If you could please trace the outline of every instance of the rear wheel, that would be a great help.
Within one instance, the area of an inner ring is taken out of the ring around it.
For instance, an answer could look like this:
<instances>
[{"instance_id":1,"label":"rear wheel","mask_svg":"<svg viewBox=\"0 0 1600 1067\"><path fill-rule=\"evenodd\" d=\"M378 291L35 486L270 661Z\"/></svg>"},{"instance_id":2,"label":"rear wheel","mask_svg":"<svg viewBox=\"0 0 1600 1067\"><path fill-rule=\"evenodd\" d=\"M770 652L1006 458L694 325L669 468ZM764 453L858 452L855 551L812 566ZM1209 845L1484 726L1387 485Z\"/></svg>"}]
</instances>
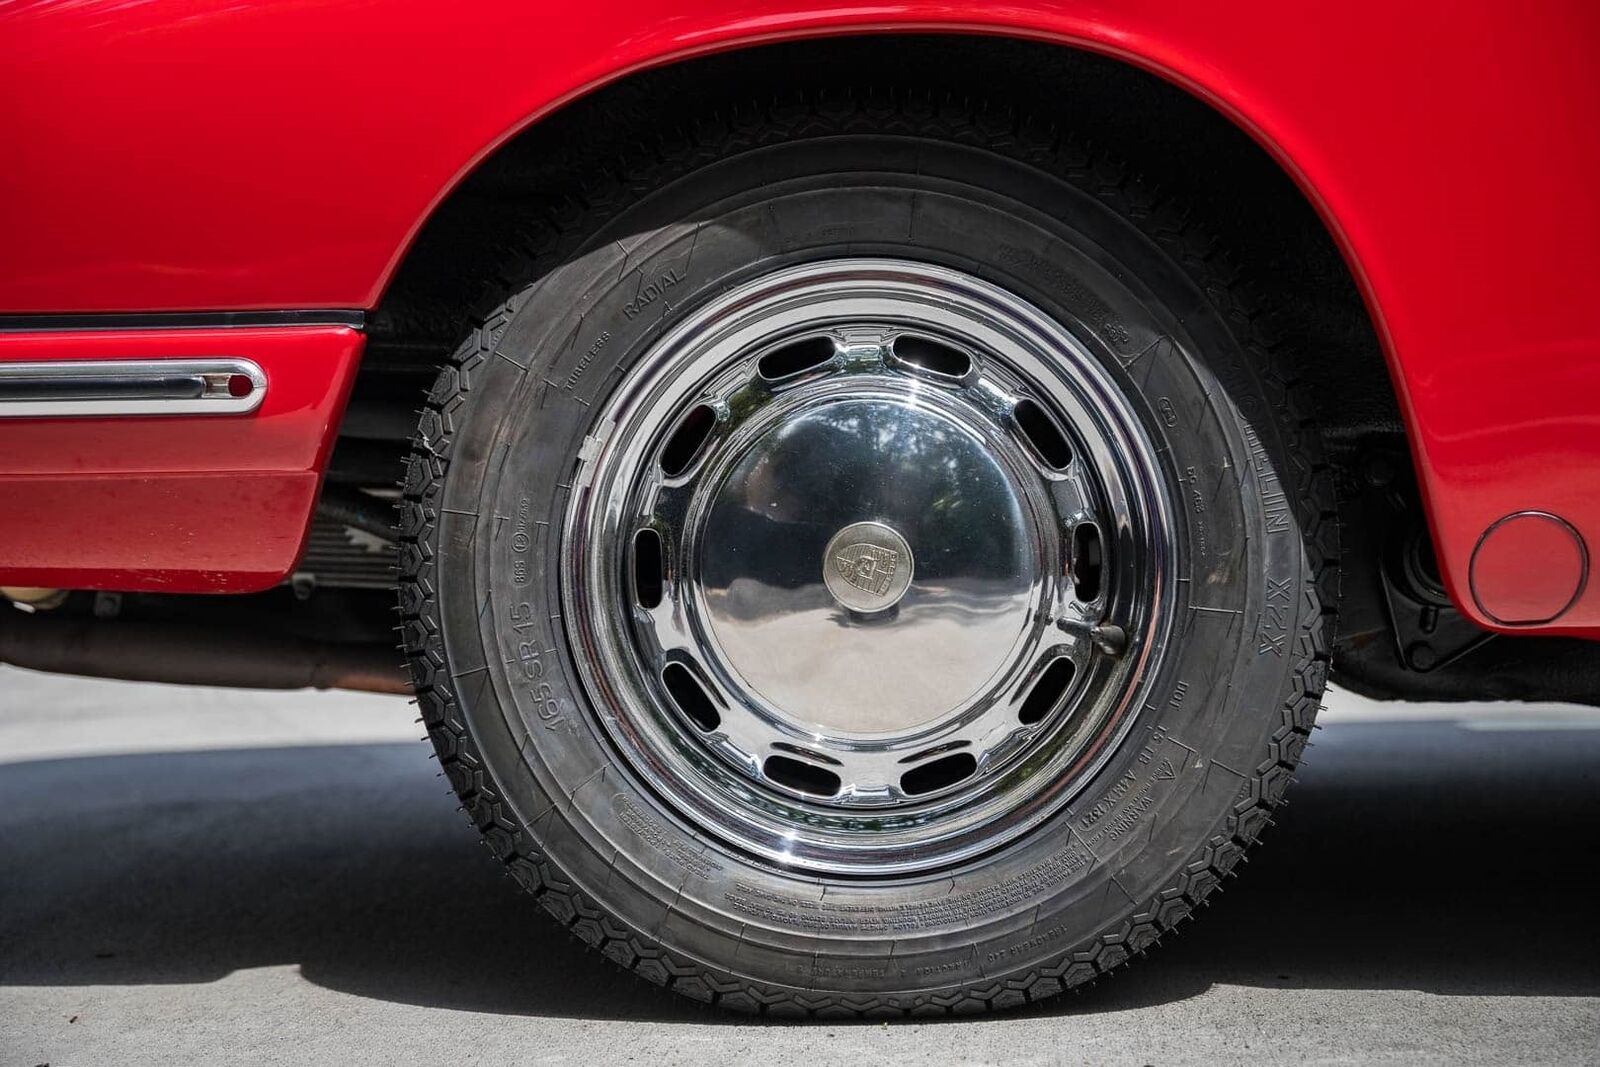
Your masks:
<instances>
[{"instance_id":1,"label":"rear wheel","mask_svg":"<svg viewBox=\"0 0 1600 1067\"><path fill-rule=\"evenodd\" d=\"M946 113L879 117L882 130L796 114L674 155L629 198L571 220L570 243L464 345L431 394L408 471L402 603L407 649L425 718L445 769L498 858L565 924L621 965L691 996L749 1010L853 1013L970 1010L1021 1003L1089 980L1156 942L1228 873L1278 801L1311 726L1326 671L1331 507L1316 448L1244 300L1195 231L1054 138L994 137Z\"/></svg>"}]
</instances>

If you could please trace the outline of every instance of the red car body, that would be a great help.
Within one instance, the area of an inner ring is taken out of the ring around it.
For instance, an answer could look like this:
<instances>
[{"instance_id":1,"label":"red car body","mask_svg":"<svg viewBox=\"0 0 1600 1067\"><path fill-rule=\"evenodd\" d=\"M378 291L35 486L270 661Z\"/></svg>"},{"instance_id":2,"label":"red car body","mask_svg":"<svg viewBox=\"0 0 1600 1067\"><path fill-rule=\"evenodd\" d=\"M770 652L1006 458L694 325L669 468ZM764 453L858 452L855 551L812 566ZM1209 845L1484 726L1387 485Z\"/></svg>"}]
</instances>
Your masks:
<instances>
[{"instance_id":1,"label":"red car body","mask_svg":"<svg viewBox=\"0 0 1600 1067\"><path fill-rule=\"evenodd\" d=\"M1600 243L1600 82L1594 63L1600 8L1584 0L1530 4L1285 4L1239 0L1200 5L1151 0L983 5L925 2L815 4L812 0L603 1L582 5L488 1L445 8L412 0L319 0L221 5L198 0L12 0L0 13L0 363L224 353L257 361L274 383L262 408L246 418L0 419L0 583L70 588L222 592L268 588L294 567L363 339L336 313L290 327L238 329L224 313L256 310L354 312L375 308L421 226L457 183L507 139L602 85L645 68L780 39L905 31L1008 35L1104 53L1176 83L1248 131L1290 175L1333 235L1363 296L1392 373L1445 584L1458 608L1481 627L1600 636L1600 588L1586 583L1588 546L1600 543L1600 273L1594 262ZM179 327L107 314L204 313Z\"/></svg>"}]
</instances>

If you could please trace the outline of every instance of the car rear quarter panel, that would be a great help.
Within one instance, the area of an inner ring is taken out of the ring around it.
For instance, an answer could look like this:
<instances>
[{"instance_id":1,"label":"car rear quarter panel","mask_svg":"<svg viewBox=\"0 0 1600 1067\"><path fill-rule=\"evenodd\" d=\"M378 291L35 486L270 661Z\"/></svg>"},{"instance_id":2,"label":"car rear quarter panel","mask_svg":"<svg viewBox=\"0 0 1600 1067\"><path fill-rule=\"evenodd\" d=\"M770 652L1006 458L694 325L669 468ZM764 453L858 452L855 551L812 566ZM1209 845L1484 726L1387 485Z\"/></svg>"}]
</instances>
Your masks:
<instances>
[{"instance_id":1,"label":"car rear quarter panel","mask_svg":"<svg viewBox=\"0 0 1600 1067\"><path fill-rule=\"evenodd\" d=\"M0 313L373 307L429 210L496 145L578 95L631 71L714 50L801 36L915 29L1025 36L1108 53L1154 72L1208 101L1252 134L1291 174L1333 232L1365 297L1391 365L1447 584L1461 609L1488 625L1465 584L1474 545L1490 523L1514 510L1541 509L1567 517L1591 545L1600 544L1600 342L1599 201L1591 187L1600 163L1600 85L1592 59L1600 43L1600 7L1585 0L1498 4L1147 0L986 5L926 1L815 4L815 0L597 0L584 4L490 0L445 6L412 0L296 0L219 5L206 0L17 0L0 6L0 235ZM1588 589L1554 629L1600 636L1600 593Z\"/></svg>"}]
</instances>

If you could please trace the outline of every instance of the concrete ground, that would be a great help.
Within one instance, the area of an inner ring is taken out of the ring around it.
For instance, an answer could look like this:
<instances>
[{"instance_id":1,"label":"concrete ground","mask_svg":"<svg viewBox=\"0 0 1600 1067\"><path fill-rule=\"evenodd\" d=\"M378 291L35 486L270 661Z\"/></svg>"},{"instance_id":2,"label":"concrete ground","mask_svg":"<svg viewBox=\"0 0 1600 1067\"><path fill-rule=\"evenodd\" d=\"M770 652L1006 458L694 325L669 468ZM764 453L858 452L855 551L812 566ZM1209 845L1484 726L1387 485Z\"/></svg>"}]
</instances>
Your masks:
<instances>
[{"instance_id":1,"label":"concrete ground","mask_svg":"<svg viewBox=\"0 0 1600 1067\"><path fill-rule=\"evenodd\" d=\"M1336 693L1289 807L1240 879L1182 935L1109 982L1028 1012L975 1020L910 1024L760 1024L708 1011L626 977L545 921L499 872L447 797L402 700L337 694L231 692L63 679L0 668L0 1065L555 1063L741 1064L1046 1063L1600 1063L1600 916L1594 872L1600 862L1600 712L1561 707L1376 705Z\"/></svg>"}]
</instances>

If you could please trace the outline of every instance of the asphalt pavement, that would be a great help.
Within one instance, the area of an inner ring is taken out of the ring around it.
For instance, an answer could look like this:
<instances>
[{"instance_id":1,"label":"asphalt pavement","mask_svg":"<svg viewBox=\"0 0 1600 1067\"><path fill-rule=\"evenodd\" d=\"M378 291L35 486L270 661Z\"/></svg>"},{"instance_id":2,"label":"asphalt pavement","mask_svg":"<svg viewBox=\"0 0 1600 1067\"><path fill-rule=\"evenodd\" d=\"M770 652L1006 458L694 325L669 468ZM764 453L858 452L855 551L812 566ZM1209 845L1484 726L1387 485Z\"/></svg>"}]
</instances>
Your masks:
<instances>
[{"instance_id":1,"label":"asphalt pavement","mask_svg":"<svg viewBox=\"0 0 1600 1067\"><path fill-rule=\"evenodd\" d=\"M237 692L68 679L0 668L0 1065L291 1064L713 1064L1186 1063L1600 1063L1600 711L1550 705L1378 705L1336 692L1284 815L1217 903L1149 957L1086 992L1018 1013L972 1020L860 1025L757 1023L678 1000L623 974L555 927L503 876L454 807L404 700L346 694Z\"/></svg>"}]
</instances>

